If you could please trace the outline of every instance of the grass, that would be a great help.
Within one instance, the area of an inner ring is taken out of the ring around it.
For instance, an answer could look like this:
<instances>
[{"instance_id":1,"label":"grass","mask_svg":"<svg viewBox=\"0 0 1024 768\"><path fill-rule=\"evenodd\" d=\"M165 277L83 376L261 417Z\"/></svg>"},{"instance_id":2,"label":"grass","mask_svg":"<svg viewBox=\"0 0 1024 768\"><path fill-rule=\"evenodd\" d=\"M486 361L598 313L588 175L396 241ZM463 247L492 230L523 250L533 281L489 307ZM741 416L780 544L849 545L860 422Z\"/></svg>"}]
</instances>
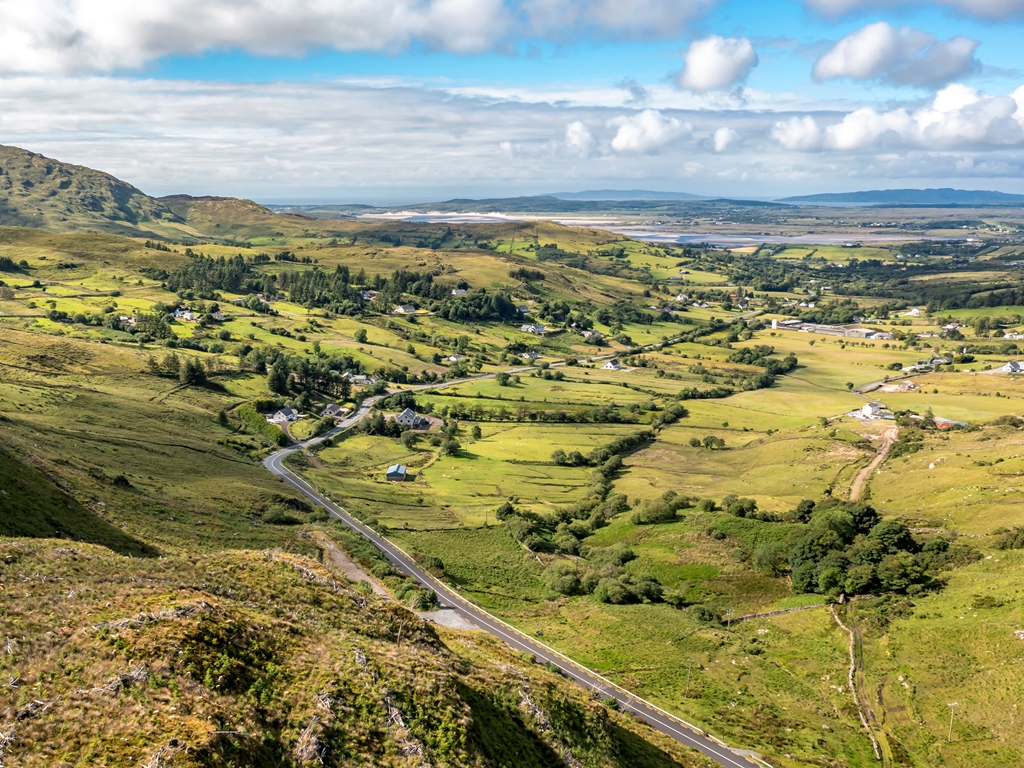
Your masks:
<instances>
[{"instance_id":1,"label":"grass","mask_svg":"<svg viewBox=\"0 0 1024 768\"><path fill-rule=\"evenodd\" d=\"M630 718L610 710L578 688L490 638L438 630L395 604L366 596L314 560L271 551L129 560L87 543L72 549L57 541L0 540L7 582L0 631L9 639L0 670L12 684L4 687L5 732L14 736L4 756L22 766L165 764L194 768L214 764L244 766L309 764L309 755L324 752L332 765L408 766L404 752L412 749L438 764L458 766L500 764L510 744L516 748L516 766L549 766L568 753L582 766L706 767L711 763Z\"/></svg>"}]
</instances>

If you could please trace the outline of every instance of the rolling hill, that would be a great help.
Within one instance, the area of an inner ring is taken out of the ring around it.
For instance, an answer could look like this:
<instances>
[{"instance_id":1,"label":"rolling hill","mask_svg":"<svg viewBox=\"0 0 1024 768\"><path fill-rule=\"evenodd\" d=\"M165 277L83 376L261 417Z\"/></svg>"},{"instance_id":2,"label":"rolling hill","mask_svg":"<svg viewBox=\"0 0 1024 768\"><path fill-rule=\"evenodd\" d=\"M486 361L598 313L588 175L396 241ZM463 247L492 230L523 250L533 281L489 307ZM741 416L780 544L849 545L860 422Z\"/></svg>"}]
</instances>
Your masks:
<instances>
[{"instance_id":1,"label":"rolling hill","mask_svg":"<svg viewBox=\"0 0 1024 768\"><path fill-rule=\"evenodd\" d=\"M73 230L98 231L128 235L150 232L157 233L175 229L184 221L167 207L133 186L109 174L81 166L65 163L15 147L0 145L0 224L68 231Z\"/></svg>"},{"instance_id":2,"label":"rolling hill","mask_svg":"<svg viewBox=\"0 0 1024 768\"><path fill-rule=\"evenodd\" d=\"M980 205L1024 202L1024 196L994 191L968 190L960 190L949 188L939 189L908 189L878 190L843 193L829 193L783 198L778 202L806 204L913 205Z\"/></svg>"}]
</instances>

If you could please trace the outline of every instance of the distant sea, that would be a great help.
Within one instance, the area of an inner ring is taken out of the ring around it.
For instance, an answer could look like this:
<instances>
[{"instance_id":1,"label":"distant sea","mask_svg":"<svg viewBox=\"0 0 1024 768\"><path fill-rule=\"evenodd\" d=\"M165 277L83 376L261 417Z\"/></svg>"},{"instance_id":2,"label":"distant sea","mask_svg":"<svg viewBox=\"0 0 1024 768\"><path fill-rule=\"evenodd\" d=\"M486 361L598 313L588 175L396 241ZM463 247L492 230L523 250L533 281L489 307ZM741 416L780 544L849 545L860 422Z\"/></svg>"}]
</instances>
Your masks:
<instances>
[{"instance_id":1,"label":"distant sea","mask_svg":"<svg viewBox=\"0 0 1024 768\"><path fill-rule=\"evenodd\" d=\"M760 245L764 243L802 245L840 245L850 243L897 243L927 240L945 240L950 238L897 235L887 235L879 233L828 233L796 235L791 236L762 233L710 233L694 232L670 225L644 225L613 218L595 217L560 217L494 213L429 213L396 211L383 214L364 214L361 218L398 220L429 223L479 223L526 222L546 220L573 227L599 229L646 242L682 245L704 243L720 247L735 248Z\"/></svg>"}]
</instances>

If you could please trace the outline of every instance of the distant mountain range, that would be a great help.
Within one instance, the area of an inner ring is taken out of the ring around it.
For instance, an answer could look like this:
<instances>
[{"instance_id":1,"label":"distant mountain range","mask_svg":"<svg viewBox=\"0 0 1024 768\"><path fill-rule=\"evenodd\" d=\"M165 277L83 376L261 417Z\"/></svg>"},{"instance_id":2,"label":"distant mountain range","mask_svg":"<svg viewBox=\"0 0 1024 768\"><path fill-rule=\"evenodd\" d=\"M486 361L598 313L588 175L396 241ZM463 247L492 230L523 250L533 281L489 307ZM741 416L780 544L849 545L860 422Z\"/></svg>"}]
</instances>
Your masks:
<instances>
[{"instance_id":1,"label":"distant mountain range","mask_svg":"<svg viewBox=\"0 0 1024 768\"><path fill-rule=\"evenodd\" d=\"M898 205L968 205L1024 202L1024 195L1011 194L994 191L960 190L949 188L939 189L910 189L878 190L843 193L830 193L782 198L779 202L801 204L833 204Z\"/></svg>"},{"instance_id":2,"label":"distant mountain range","mask_svg":"<svg viewBox=\"0 0 1024 768\"><path fill-rule=\"evenodd\" d=\"M644 200L652 201L675 200L703 200L711 198L680 192L672 192L641 190L587 190L579 192L564 192L550 193L543 196L567 200L590 201L621 201Z\"/></svg>"}]
</instances>

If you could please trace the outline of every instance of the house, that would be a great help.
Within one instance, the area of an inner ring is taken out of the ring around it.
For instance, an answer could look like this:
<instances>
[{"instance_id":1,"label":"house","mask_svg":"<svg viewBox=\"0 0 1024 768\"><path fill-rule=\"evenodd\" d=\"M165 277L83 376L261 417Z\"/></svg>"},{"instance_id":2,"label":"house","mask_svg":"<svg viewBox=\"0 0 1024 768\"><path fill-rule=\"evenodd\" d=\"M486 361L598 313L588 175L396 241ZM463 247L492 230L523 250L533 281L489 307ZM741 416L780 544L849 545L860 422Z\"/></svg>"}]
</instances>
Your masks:
<instances>
[{"instance_id":1,"label":"house","mask_svg":"<svg viewBox=\"0 0 1024 768\"><path fill-rule=\"evenodd\" d=\"M1024 364L1016 361L1010 361L999 369L1000 372L1009 373L1019 373L1024 372Z\"/></svg>"},{"instance_id":2,"label":"house","mask_svg":"<svg viewBox=\"0 0 1024 768\"><path fill-rule=\"evenodd\" d=\"M597 331L587 330L580 332L584 339L585 339L597 342L603 339L603 334Z\"/></svg>"},{"instance_id":3,"label":"house","mask_svg":"<svg viewBox=\"0 0 1024 768\"><path fill-rule=\"evenodd\" d=\"M467 295L467 290L465 289L456 288L451 290L451 295L456 296L463 296Z\"/></svg>"},{"instance_id":4,"label":"house","mask_svg":"<svg viewBox=\"0 0 1024 768\"><path fill-rule=\"evenodd\" d=\"M909 311L904 314L904 316L909 317L918 317L922 314L920 309L915 307L910 309Z\"/></svg>"},{"instance_id":5,"label":"house","mask_svg":"<svg viewBox=\"0 0 1024 768\"><path fill-rule=\"evenodd\" d=\"M299 412L295 409L290 407L286 407L267 417L266 416L268 422L278 424L292 422L298 420L300 416Z\"/></svg>"},{"instance_id":6,"label":"house","mask_svg":"<svg viewBox=\"0 0 1024 768\"><path fill-rule=\"evenodd\" d=\"M880 418L882 407L880 403L870 403L863 406L861 410L861 414L862 418L869 420Z\"/></svg>"},{"instance_id":7,"label":"house","mask_svg":"<svg viewBox=\"0 0 1024 768\"><path fill-rule=\"evenodd\" d=\"M682 281L684 278L681 276L674 275L669 277L670 282L671 281Z\"/></svg>"},{"instance_id":8,"label":"house","mask_svg":"<svg viewBox=\"0 0 1024 768\"><path fill-rule=\"evenodd\" d=\"M684 294L679 294L675 299L675 301L680 302L687 302L689 299L688 295Z\"/></svg>"},{"instance_id":9,"label":"house","mask_svg":"<svg viewBox=\"0 0 1024 768\"><path fill-rule=\"evenodd\" d=\"M199 322L200 317L189 310L185 309L177 309L173 314L174 320L183 320L189 322Z\"/></svg>"},{"instance_id":10,"label":"house","mask_svg":"<svg viewBox=\"0 0 1024 768\"><path fill-rule=\"evenodd\" d=\"M386 472L386 480L390 482L404 482L407 477L407 469L406 465L399 465L397 464L389 466Z\"/></svg>"},{"instance_id":11,"label":"house","mask_svg":"<svg viewBox=\"0 0 1024 768\"><path fill-rule=\"evenodd\" d=\"M395 417L395 422L402 426L407 426L415 430L426 429L430 427L430 422L426 418L414 412L411 408L407 408Z\"/></svg>"},{"instance_id":12,"label":"house","mask_svg":"<svg viewBox=\"0 0 1024 768\"><path fill-rule=\"evenodd\" d=\"M894 335L890 332L874 332L865 337L872 340L882 340L889 341L894 340Z\"/></svg>"},{"instance_id":13,"label":"house","mask_svg":"<svg viewBox=\"0 0 1024 768\"><path fill-rule=\"evenodd\" d=\"M444 358L444 362L453 363L457 363L463 360L464 358L463 356L456 354Z\"/></svg>"},{"instance_id":14,"label":"house","mask_svg":"<svg viewBox=\"0 0 1024 768\"><path fill-rule=\"evenodd\" d=\"M525 305L517 306L517 312L520 314L527 314L530 312L530 308Z\"/></svg>"},{"instance_id":15,"label":"house","mask_svg":"<svg viewBox=\"0 0 1024 768\"><path fill-rule=\"evenodd\" d=\"M623 368L618 359L614 359L606 362L602 367L605 370L621 370Z\"/></svg>"},{"instance_id":16,"label":"house","mask_svg":"<svg viewBox=\"0 0 1024 768\"><path fill-rule=\"evenodd\" d=\"M1008 331L1004 334L1003 338L1009 340L1019 340L1024 339L1024 334L1017 332Z\"/></svg>"},{"instance_id":17,"label":"house","mask_svg":"<svg viewBox=\"0 0 1024 768\"><path fill-rule=\"evenodd\" d=\"M412 314L416 312L416 308L411 305L399 305L392 310L392 314Z\"/></svg>"},{"instance_id":18,"label":"house","mask_svg":"<svg viewBox=\"0 0 1024 768\"><path fill-rule=\"evenodd\" d=\"M331 403L326 406L321 413L321 417L328 417L339 418L349 411L336 403Z\"/></svg>"},{"instance_id":19,"label":"house","mask_svg":"<svg viewBox=\"0 0 1024 768\"><path fill-rule=\"evenodd\" d=\"M521 327L521 331L529 333L538 335L546 333L546 328L541 324L526 324Z\"/></svg>"},{"instance_id":20,"label":"house","mask_svg":"<svg viewBox=\"0 0 1024 768\"><path fill-rule=\"evenodd\" d=\"M531 350L531 351L522 352L521 357L528 360L537 360L542 356L536 352Z\"/></svg>"}]
</instances>

